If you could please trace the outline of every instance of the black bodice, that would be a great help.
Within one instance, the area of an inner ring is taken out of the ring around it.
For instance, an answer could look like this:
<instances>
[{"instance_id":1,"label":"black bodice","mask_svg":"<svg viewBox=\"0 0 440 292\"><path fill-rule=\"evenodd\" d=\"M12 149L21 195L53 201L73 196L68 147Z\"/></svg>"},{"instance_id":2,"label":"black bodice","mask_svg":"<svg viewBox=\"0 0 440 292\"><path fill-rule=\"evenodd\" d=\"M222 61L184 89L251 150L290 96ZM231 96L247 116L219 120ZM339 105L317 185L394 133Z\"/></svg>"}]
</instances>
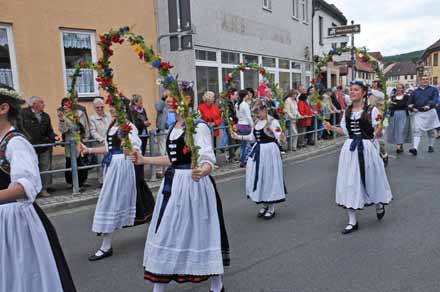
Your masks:
<instances>
[{"instance_id":1,"label":"black bodice","mask_svg":"<svg viewBox=\"0 0 440 292\"><path fill-rule=\"evenodd\" d=\"M7 162L6 156L6 152L7 146L9 142L13 137L17 136L21 136L23 135L18 132L19 131L13 130L6 134L0 142L0 190L3 190L8 188L11 182L10 171L10 164L8 160Z\"/></svg>"},{"instance_id":2,"label":"black bodice","mask_svg":"<svg viewBox=\"0 0 440 292\"><path fill-rule=\"evenodd\" d=\"M173 140L170 137L174 127L172 129L171 127L166 143L166 147L168 156L173 166L175 166L191 164L191 154L188 148L185 143L185 136L184 131L177 139Z\"/></svg>"},{"instance_id":3,"label":"black bodice","mask_svg":"<svg viewBox=\"0 0 440 292\"><path fill-rule=\"evenodd\" d=\"M262 144L276 142L276 140L275 138L270 136L265 133L264 128L263 128L259 130L255 129L253 131L254 137L255 135L256 142Z\"/></svg>"},{"instance_id":4,"label":"black bodice","mask_svg":"<svg viewBox=\"0 0 440 292\"><path fill-rule=\"evenodd\" d=\"M357 119L351 119L353 118L347 116L347 112L346 115L346 127L349 134L350 139L368 139L370 140L374 138L374 127L372 126L371 117L371 109L368 109L366 115L364 112L361 116L361 118Z\"/></svg>"},{"instance_id":5,"label":"black bodice","mask_svg":"<svg viewBox=\"0 0 440 292\"><path fill-rule=\"evenodd\" d=\"M122 144L121 140L118 134L118 131L115 132L115 134L111 135L109 133L114 124L112 123L107 131L107 133L106 137L109 151L113 151L122 150L121 144Z\"/></svg>"}]
</instances>

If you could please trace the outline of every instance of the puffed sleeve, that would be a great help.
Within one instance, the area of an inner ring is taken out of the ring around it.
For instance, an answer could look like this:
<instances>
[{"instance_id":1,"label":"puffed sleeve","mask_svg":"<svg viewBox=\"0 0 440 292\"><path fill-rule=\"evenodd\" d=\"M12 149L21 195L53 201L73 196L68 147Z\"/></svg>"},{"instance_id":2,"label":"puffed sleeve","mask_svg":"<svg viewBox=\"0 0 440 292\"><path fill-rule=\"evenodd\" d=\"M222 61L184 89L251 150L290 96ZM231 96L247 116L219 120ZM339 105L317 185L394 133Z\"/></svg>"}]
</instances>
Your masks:
<instances>
[{"instance_id":1,"label":"puffed sleeve","mask_svg":"<svg viewBox=\"0 0 440 292\"><path fill-rule=\"evenodd\" d=\"M341 119L340 126L343 131L346 137L347 136L349 135L348 132L346 125L346 117L345 119L346 112L344 111Z\"/></svg>"},{"instance_id":2,"label":"puffed sleeve","mask_svg":"<svg viewBox=\"0 0 440 292\"><path fill-rule=\"evenodd\" d=\"M138 150L140 150L142 142L141 141L139 137L138 131L134 124L130 123L130 124L132 127L132 129L130 133L129 132L129 137L133 147L133 149Z\"/></svg>"},{"instance_id":3,"label":"puffed sleeve","mask_svg":"<svg viewBox=\"0 0 440 292\"><path fill-rule=\"evenodd\" d=\"M379 110L375 107L373 107L371 114L372 123L373 127L375 127L379 125L381 119Z\"/></svg>"},{"instance_id":4,"label":"puffed sleeve","mask_svg":"<svg viewBox=\"0 0 440 292\"><path fill-rule=\"evenodd\" d=\"M211 132L208 126L204 123L199 123L196 127L196 134L194 134L194 142L196 146L200 147L198 151L199 156L198 163L200 165L205 163L209 163L213 169L216 162L216 158L213 149L212 143Z\"/></svg>"},{"instance_id":5,"label":"puffed sleeve","mask_svg":"<svg viewBox=\"0 0 440 292\"><path fill-rule=\"evenodd\" d=\"M273 119L270 125L270 129L274 135L274 136L278 141L280 140L280 136L282 132L280 124L278 120L277 119Z\"/></svg>"},{"instance_id":6,"label":"puffed sleeve","mask_svg":"<svg viewBox=\"0 0 440 292\"><path fill-rule=\"evenodd\" d=\"M33 202L42 188L41 178L39 173L38 160L35 150L27 140L22 137L13 137L9 142L5 154L7 159L10 163L10 169L11 184L20 184L24 189L27 200Z\"/></svg>"}]
</instances>

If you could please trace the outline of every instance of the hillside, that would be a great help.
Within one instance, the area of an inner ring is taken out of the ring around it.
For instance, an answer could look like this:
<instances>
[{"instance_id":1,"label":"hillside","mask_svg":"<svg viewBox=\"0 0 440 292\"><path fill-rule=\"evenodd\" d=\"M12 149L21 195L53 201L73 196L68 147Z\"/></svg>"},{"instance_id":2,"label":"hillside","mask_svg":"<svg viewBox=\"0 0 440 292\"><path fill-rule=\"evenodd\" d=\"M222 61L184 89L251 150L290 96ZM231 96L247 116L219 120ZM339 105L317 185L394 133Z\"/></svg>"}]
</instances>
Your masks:
<instances>
[{"instance_id":1,"label":"hillside","mask_svg":"<svg viewBox=\"0 0 440 292\"><path fill-rule=\"evenodd\" d=\"M419 50L421 51L416 51L403 54L396 55L390 56L385 56L384 58L384 62L386 65L397 62L406 61L411 61L416 62L420 59L423 54L424 50Z\"/></svg>"}]
</instances>

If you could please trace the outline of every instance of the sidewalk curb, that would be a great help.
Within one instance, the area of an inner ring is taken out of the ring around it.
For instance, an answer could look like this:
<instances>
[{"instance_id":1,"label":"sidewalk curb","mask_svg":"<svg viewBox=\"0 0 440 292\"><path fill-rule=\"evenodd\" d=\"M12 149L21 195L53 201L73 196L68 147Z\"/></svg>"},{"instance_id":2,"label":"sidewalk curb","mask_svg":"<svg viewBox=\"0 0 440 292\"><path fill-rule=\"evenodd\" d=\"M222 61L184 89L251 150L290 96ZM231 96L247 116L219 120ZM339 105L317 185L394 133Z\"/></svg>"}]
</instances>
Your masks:
<instances>
[{"instance_id":1,"label":"sidewalk curb","mask_svg":"<svg viewBox=\"0 0 440 292\"><path fill-rule=\"evenodd\" d=\"M69 200L63 201L61 198L59 202L57 202L46 204L40 204L40 206L45 212L49 214L61 211L64 211L81 207L91 206L97 203L99 193L99 189L95 189L83 194L75 195L75 200ZM304 160L308 158L312 158L337 149L342 145L345 139L340 140L336 140L335 144L323 146L309 152L296 155L289 157L283 158L283 162L289 162L300 161ZM217 173L219 174L214 173L213 176L217 181L223 180L229 177L233 177L239 175L245 175L245 168L237 168L228 171ZM150 188L153 193L157 192L161 183L161 179L155 182L149 183Z\"/></svg>"}]
</instances>

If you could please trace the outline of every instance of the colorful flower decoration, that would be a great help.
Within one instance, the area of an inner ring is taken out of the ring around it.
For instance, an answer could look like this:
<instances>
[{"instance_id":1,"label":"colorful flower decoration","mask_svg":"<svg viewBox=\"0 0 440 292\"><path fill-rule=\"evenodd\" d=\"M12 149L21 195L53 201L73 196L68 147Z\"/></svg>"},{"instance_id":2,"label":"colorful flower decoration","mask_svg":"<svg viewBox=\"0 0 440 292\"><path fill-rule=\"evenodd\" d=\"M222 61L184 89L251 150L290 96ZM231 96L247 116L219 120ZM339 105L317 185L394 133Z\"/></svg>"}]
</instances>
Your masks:
<instances>
[{"instance_id":1,"label":"colorful flower decoration","mask_svg":"<svg viewBox=\"0 0 440 292\"><path fill-rule=\"evenodd\" d=\"M229 108L226 101L228 89L234 87L235 85L233 81L236 76L241 72L248 70L255 71L259 73L263 78L267 80L267 86L271 89L274 96L277 102L277 107L276 111L279 115L280 119L280 124L283 131L286 131L285 110L284 101L282 97L282 92L275 83L272 75L263 67L258 64L254 63L241 63L229 73L225 77L225 87L226 89L221 95L220 107L222 108L222 112L221 112L223 119L227 121L229 130L232 131L233 127L232 121L229 117Z\"/></svg>"},{"instance_id":2,"label":"colorful flower decoration","mask_svg":"<svg viewBox=\"0 0 440 292\"><path fill-rule=\"evenodd\" d=\"M315 79L323 79L323 68L327 66L328 63L333 61L334 54L339 56L346 52L353 52L356 56L360 58L362 62L370 64L377 75L380 82L382 86L384 95L384 114L380 118L380 126L383 127L385 120L389 118L388 110L390 101L387 94L386 85L386 79L384 73L381 69L379 63L373 56L369 54L366 48L347 47L343 47L339 48L332 48L329 53L324 55L321 60L318 56L315 56L315 67L314 76L316 77L312 80L311 84L314 88L314 94L311 101L315 104L319 104L319 95L317 82L315 82ZM320 119L323 120L322 116Z\"/></svg>"},{"instance_id":3,"label":"colorful flower decoration","mask_svg":"<svg viewBox=\"0 0 440 292\"><path fill-rule=\"evenodd\" d=\"M106 104L111 104L115 107L117 114L117 121L120 126L120 130L119 134L122 140L122 147L127 150L132 150L132 146L129 135L132 129L128 120L124 100L126 97L118 88L114 82L113 70L110 66L110 59L114 52L112 48L113 45L127 43L132 47L139 59L157 69L160 76L160 82L165 88L170 90L172 96L176 99L178 114L185 120L185 140L189 150L192 154L192 166L197 168L198 158L198 147L195 146L193 138L195 131L194 120L198 117L192 112L188 99L184 98L177 79L172 76L170 71L173 67L170 63L163 61L159 55L155 53L151 47L147 47L142 36L134 34L127 25L117 30L112 30L107 33L100 35L98 45L102 51L102 56L96 64L87 64L87 66L95 69L98 73L97 81L101 89L105 90L108 94L106 100ZM80 72L80 64L76 69ZM75 88L73 83L72 89Z\"/></svg>"}]
</instances>

